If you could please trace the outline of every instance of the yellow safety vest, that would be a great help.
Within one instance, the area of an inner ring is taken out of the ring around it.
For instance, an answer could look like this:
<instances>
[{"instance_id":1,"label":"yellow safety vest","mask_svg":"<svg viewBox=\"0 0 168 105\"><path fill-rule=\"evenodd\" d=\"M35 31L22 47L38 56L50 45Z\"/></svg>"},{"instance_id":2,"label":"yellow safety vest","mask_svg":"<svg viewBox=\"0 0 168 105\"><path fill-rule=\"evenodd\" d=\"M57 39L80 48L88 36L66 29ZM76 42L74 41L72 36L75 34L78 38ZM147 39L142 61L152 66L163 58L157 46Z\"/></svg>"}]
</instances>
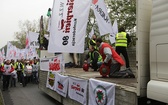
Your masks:
<instances>
[{"instance_id":1,"label":"yellow safety vest","mask_svg":"<svg viewBox=\"0 0 168 105\"><path fill-rule=\"evenodd\" d=\"M121 32L117 34L116 37L116 41L115 46L118 46L127 47L127 43L126 32Z\"/></svg>"},{"instance_id":2,"label":"yellow safety vest","mask_svg":"<svg viewBox=\"0 0 168 105\"><path fill-rule=\"evenodd\" d=\"M98 51L94 51L92 55L90 51L89 54L90 58L93 57L94 59L94 52L97 52L99 54L98 61L98 62L102 62L103 61L102 57ZM89 61L92 62L92 61L93 60Z\"/></svg>"}]
</instances>

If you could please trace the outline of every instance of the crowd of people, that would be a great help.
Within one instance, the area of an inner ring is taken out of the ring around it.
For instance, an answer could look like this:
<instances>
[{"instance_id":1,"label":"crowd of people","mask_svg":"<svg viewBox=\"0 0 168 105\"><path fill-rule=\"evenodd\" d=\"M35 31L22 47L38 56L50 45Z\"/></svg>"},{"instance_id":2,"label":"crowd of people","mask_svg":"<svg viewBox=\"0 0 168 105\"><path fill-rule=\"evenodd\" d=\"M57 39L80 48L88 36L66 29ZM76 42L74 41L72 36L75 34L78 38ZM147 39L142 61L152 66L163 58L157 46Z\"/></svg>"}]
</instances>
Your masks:
<instances>
[{"instance_id":1,"label":"crowd of people","mask_svg":"<svg viewBox=\"0 0 168 105\"><path fill-rule=\"evenodd\" d=\"M3 82L3 91L8 90L9 87L16 87L16 82L18 82L24 87L29 83L31 82L37 84L38 82L38 77L39 63L39 59L28 60L24 59L12 60L14 59L8 60L10 59L6 59L2 64L1 62L0 68L0 72L1 76L0 74L1 79Z\"/></svg>"},{"instance_id":2,"label":"crowd of people","mask_svg":"<svg viewBox=\"0 0 168 105\"><path fill-rule=\"evenodd\" d=\"M115 50L109 43L104 43L100 36L98 39L96 35L91 36L93 37L88 42L89 47L89 51L85 58L84 63L85 64L86 64L90 67L95 71L99 71L102 76L105 77L109 76L110 77L118 77L116 78L123 77L128 77L135 78L135 77L131 69L129 64L129 60L127 52L127 47L131 41L129 36L125 31L123 27L122 26L119 30L119 32L116 36ZM11 59L12 60L6 59L0 66L0 73L1 78L3 81L3 90L7 90L9 87L16 87L16 82L18 82L23 85L24 88L29 82L38 83L38 76L39 64L39 60L37 59L30 60L22 59L15 60ZM76 56L75 58L73 53L74 67L75 67L79 66L77 64ZM121 70L121 66L123 66L124 64L126 68L125 70ZM122 54L124 58L124 59L119 55Z\"/></svg>"}]
</instances>

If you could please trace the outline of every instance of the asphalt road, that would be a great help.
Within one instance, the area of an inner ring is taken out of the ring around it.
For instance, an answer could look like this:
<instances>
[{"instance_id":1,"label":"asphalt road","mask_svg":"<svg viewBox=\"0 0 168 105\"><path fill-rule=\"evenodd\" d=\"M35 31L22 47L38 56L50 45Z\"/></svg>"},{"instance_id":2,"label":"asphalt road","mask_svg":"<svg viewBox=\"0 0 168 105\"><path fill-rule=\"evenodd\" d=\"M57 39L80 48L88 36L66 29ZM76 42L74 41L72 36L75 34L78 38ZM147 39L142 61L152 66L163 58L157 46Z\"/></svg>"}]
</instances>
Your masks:
<instances>
[{"instance_id":1,"label":"asphalt road","mask_svg":"<svg viewBox=\"0 0 168 105\"><path fill-rule=\"evenodd\" d=\"M18 83L17 82L17 86L16 87L12 87L5 91L2 91L3 96L5 104L6 105L63 105L59 103L51 97L46 94L39 89L37 84L34 84L30 83L26 85L28 86L24 87ZM2 90L2 83L0 83L1 87Z\"/></svg>"}]
</instances>

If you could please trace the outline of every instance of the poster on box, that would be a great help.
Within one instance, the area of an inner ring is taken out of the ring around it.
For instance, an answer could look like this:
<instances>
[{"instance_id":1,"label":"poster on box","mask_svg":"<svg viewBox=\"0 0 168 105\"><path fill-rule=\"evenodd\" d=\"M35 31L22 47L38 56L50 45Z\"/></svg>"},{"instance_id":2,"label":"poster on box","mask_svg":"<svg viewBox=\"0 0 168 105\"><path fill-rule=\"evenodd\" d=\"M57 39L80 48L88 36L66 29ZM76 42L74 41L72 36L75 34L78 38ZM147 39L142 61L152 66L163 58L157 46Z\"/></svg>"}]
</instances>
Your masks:
<instances>
[{"instance_id":1,"label":"poster on box","mask_svg":"<svg viewBox=\"0 0 168 105\"><path fill-rule=\"evenodd\" d=\"M86 98L87 88L88 80L81 79L72 77L69 77L69 83L68 94L70 98L76 101L77 101L83 105L86 105L87 101L86 103Z\"/></svg>"},{"instance_id":2,"label":"poster on box","mask_svg":"<svg viewBox=\"0 0 168 105\"><path fill-rule=\"evenodd\" d=\"M89 79L89 104L87 105L115 105L115 84L107 82L94 79L90 78L92 79Z\"/></svg>"},{"instance_id":3,"label":"poster on box","mask_svg":"<svg viewBox=\"0 0 168 105\"><path fill-rule=\"evenodd\" d=\"M65 97L67 96L68 88L68 76L65 76L58 73L54 74L56 75L55 78L55 85L54 83L55 86L54 91L55 91L62 96Z\"/></svg>"},{"instance_id":4,"label":"poster on box","mask_svg":"<svg viewBox=\"0 0 168 105\"><path fill-rule=\"evenodd\" d=\"M54 90L55 86L54 83L55 85L55 73L57 72L48 71L47 79L46 83L46 87L52 90Z\"/></svg>"},{"instance_id":5,"label":"poster on box","mask_svg":"<svg viewBox=\"0 0 168 105\"><path fill-rule=\"evenodd\" d=\"M60 72L64 72L64 63L63 54L58 54L58 55L53 57L47 58L41 58L40 61L40 70L45 71L49 71Z\"/></svg>"}]
</instances>

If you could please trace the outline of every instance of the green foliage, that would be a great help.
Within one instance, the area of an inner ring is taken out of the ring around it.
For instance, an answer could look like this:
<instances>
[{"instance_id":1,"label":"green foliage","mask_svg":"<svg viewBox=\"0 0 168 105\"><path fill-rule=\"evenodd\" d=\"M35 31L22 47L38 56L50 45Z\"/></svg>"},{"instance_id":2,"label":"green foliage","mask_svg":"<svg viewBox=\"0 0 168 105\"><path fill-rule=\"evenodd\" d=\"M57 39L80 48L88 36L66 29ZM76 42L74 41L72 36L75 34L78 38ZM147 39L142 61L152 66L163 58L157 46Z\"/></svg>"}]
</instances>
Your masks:
<instances>
[{"instance_id":1,"label":"green foliage","mask_svg":"<svg viewBox=\"0 0 168 105\"><path fill-rule=\"evenodd\" d=\"M135 45L135 33L134 29L136 25L136 0L105 0L105 1L111 22L113 25L114 20L117 19L118 27L118 28L122 26L122 28L123 26L126 30L130 35L132 39L133 40L132 45ZM98 25L97 25L93 10L90 10L89 18L88 21L88 25L86 33L87 33L86 37L88 38L89 32L91 31L92 27L94 27L95 35L99 36L100 35L99 32ZM106 36L108 35L104 35L103 38L103 40L105 36ZM109 42L108 40L107 42Z\"/></svg>"}]
</instances>

